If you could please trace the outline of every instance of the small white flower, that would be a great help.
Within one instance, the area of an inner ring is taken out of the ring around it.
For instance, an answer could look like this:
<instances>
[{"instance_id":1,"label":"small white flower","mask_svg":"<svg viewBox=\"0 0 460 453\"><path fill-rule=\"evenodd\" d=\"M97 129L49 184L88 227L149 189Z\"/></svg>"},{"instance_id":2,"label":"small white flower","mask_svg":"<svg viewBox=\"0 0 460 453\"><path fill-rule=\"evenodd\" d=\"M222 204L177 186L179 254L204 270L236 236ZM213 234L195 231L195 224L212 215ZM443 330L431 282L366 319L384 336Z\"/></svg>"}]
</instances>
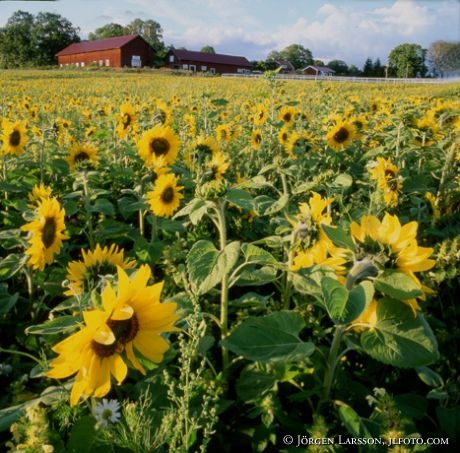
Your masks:
<instances>
[{"instance_id":1,"label":"small white flower","mask_svg":"<svg viewBox=\"0 0 460 453\"><path fill-rule=\"evenodd\" d=\"M98 402L94 410L94 415L97 421L100 425L104 427L108 427L109 423L117 423L120 418L120 405L118 401L113 399L109 400L105 398L103 398L102 402Z\"/></svg>"}]
</instances>

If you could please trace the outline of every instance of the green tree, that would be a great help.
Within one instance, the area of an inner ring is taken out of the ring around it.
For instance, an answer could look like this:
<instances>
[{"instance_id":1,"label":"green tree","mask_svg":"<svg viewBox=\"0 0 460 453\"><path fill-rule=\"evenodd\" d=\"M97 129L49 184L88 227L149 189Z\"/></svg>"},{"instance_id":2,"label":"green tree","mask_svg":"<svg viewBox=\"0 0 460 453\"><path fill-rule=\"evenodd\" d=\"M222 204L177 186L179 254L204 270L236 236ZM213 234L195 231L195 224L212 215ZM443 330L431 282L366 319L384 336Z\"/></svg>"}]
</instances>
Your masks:
<instances>
[{"instance_id":1,"label":"green tree","mask_svg":"<svg viewBox=\"0 0 460 453\"><path fill-rule=\"evenodd\" d=\"M126 35L127 32L125 27L117 23L109 23L98 28L93 32L88 35L89 40L95 40L113 37Z\"/></svg>"},{"instance_id":2,"label":"green tree","mask_svg":"<svg viewBox=\"0 0 460 453\"><path fill-rule=\"evenodd\" d=\"M300 69L304 68L309 65L313 64L313 58L312 54L310 50L305 48L299 44L292 44L280 51L271 51L266 60L271 61L280 61L287 60L292 64L295 69Z\"/></svg>"},{"instance_id":3,"label":"green tree","mask_svg":"<svg viewBox=\"0 0 460 453\"><path fill-rule=\"evenodd\" d=\"M377 58L373 64L373 72L375 77L384 77L385 75L385 70L384 65L383 67L379 58Z\"/></svg>"},{"instance_id":4,"label":"green tree","mask_svg":"<svg viewBox=\"0 0 460 453\"><path fill-rule=\"evenodd\" d=\"M67 19L57 14L41 12L35 17L30 13L22 11L16 11L8 20L5 26L0 29L0 67L7 68L47 65L55 63L55 54L63 48L72 43L80 40L78 33L79 29L74 27Z\"/></svg>"},{"instance_id":5,"label":"green tree","mask_svg":"<svg viewBox=\"0 0 460 453\"><path fill-rule=\"evenodd\" d=\"M342 76L348 74L349 70L347 63L341 60L331 60L328 64L327 66L335 71L336 75Z\"/></svg>"},{"instance_id":6,"label":"green tree","mask_svg":"<svg viewBox=\"0 0 460 453\"><path fill-rule=\"evenodd\" d=\"M365 61L362 72L363 76L367 77L371 77L374 76L374 66L371 58L369 56Z\"/></svg>"},{"instance_id":7,"label":"green tree","mask_svg":"<svg viewBox=\"0 0 460 453\"><path fill-rule=\"evenodd\" d=\"M460 71L460 42L437 41L430 44L428 51L427 58L430 68L434 75L442 77L448 72Z\"/></svg>"},{"instance_id":8,"label":"green tree","mask_svg":"<svg viewBox=\"0 0 460 453\"><path fill-rule=\"evenodd\" d=\"M209 53L215 54L216 53L214 48L211 46L209 45L205 45L207 46L202 47L200 51L200 52Z\"/></svg>"},{"instance_id":9,"label":"green tree","mask_svg":"<svg viewBox=\"0 0 460 453\"><path fill-rule=\"evenodd\" d=\"M417 44L404 43L394 48L391 52L388 58L389 69L391 73L397 77L409 77L423 76L426 74L427 70L425 63L426 50Z\"/></svg>"},{"instance_id":10,"label":"green tree","mask_svg":"<svg viewBox=\"0 0 460 453\"><path fill-rule=\"evenodd\" d=\"M167 50L163 40L163 31L159 23L150 19L145 21L137 18L125 27L127 34L138 34L150 44L154 50L154 59L156 64L158 65L162 64L165 54L166 56Z\"/></svg>"}]
</instances>

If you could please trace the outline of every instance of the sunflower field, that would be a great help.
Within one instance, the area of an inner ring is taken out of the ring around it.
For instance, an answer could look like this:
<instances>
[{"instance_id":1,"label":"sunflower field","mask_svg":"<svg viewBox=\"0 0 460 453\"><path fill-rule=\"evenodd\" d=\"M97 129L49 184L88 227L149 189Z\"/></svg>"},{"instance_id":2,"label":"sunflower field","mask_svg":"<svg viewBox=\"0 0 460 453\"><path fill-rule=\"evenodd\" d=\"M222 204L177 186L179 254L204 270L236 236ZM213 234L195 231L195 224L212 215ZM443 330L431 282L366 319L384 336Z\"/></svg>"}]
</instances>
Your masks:
<instances>
[{"instance_id":1,"label":"sunflower field","mask_svg":"<svg viewBox=\"0 0 460 453\"><path fill-rule=\"evenodd\" d=\"M451 446L460 441L459 331L457 302L460 291L460 84L363 84L326 81L279 81L272 72L254 80L191 76L157 71L60 70L0 72L0 351L0 444L9 452L247 452L433 451L440 442Z\"/></svg>"}]
</instances>

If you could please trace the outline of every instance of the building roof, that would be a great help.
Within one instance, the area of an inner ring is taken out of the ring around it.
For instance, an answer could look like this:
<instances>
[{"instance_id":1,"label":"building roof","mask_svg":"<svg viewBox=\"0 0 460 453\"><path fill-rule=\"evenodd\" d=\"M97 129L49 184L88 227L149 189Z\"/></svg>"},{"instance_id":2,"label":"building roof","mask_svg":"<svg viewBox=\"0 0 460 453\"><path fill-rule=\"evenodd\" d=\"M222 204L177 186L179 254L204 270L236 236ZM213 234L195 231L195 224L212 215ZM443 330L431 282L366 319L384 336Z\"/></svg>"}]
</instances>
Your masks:
<instances>
[{"instance_id":1,"label":"building roof","mask_svg":"<svg viewBox=\"0 0 460 453\"><path fill-rule=\"evenodd\" d=\"M183 50L179 49L170 49L169 52L173 53L179 60L183 60L199 62L211 64L224 64L242 67L251 67L252 65L245 57L203 52Z\"/></svg>"},{"instance_id":2,"label":"building roof","mask_svg":"<svg viewBox=\"0 0 460 453\"><path fill-rule=\"evenodd\" d=\"M126 35L124 36L114 37L91 41L84 41L76 43L71 44L57 53L56 56L70 55L72 54L83 53L106 50L120 48L139 36L140 35Z\"/></svg>"},{"instance_id":3,"label":"building roof","mask_svg":"<svg viewBox=\"0 0 460 453\"><path fill-rule=\"evenodd\" d=\"M336 72L332 69L326 66L322 66L310 65L303 69L304 70L305 70L309 68L313 68L314 69L318 72L329 73L334 73Z\"/></svg>"}]
</instances>

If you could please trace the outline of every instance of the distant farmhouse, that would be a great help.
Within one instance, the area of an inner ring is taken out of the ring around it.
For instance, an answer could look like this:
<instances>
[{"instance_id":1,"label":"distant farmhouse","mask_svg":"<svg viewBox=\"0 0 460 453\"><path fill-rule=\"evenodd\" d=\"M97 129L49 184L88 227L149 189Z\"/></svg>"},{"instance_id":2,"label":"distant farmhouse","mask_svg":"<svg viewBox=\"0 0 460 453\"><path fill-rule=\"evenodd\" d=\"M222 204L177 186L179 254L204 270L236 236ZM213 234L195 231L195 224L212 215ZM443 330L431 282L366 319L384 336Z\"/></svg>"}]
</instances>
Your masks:
<instances>
[{"instance_id":1,"label":"distant farmhouse","mask_svg":"<svg viewBox=\"0 0 460 453\"><path fill-rule=\"evenodd\" d=\"M79 67L84 67L93 64L100 66L119 68L124 67L138 67L151 66L153 63L154 50L140 35L128 35L124 36L116 37L91 41L84 41L77 43L73 43L56 54L59 67L71 65Z\"/></svg>"},{"instance_id":2,"label":"distant farmhouse","mask_svg":"<svg viewBox=\"0 0 460 453\"><path fill-rule=\"evenodd\" d=\"M308 66L302 70L303 73L307 75L324 76L331 76L335 74L335 71L325 66L318 66L310 65Z\"/></svg>"},{"instance_id":3,"label":"distant farmhouse","mask_svg":"<svg viewBox=\"0 0 460 453\"><path fill-rule=\"evenodd\" d=\"M227 73L244 73L248 72L252 69L252 65L245 57L203 52L183 50L171 48L166 55L164 62L164 66L173 69L182 69L189 70L193 72L206 72L218 74Z\"/></svg>"}]
</instances>

